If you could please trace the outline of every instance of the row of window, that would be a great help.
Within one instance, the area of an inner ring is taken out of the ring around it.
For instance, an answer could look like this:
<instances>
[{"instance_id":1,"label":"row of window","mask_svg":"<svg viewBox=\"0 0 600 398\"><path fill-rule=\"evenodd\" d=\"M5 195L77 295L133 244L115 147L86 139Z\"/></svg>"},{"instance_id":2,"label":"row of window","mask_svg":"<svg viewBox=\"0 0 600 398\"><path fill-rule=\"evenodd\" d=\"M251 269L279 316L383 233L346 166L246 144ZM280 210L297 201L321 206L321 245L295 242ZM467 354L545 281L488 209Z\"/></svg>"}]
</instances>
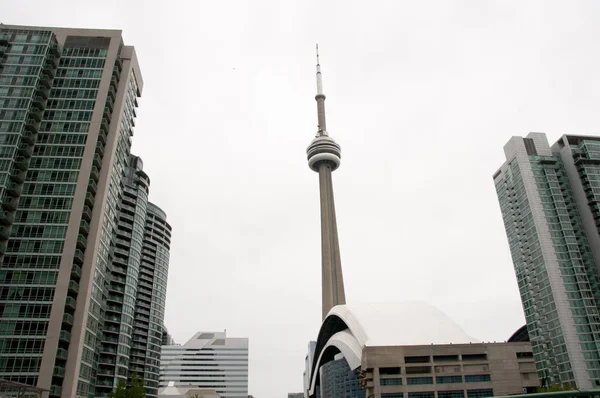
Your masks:
<instances>
[{"instance_id":1,"label":"row of window","mask_svg":"<svg viewBox=\"0 0 600 398\"><path fill-rule=\"evenodd\" d=\"M479 398L494 397L493 389L474 389L472 390L466 390L466 394L467 398ZM437 398L465 398L464 390L455 390L453 391L437 391ZM433 392L408 392L408 398L436 398L436 393L432 391ZM404 393L398 392L393 393L381 393L381 398L404 398ZM372 394L369 398L373 398Z\"/></svg>"}]
</instances>

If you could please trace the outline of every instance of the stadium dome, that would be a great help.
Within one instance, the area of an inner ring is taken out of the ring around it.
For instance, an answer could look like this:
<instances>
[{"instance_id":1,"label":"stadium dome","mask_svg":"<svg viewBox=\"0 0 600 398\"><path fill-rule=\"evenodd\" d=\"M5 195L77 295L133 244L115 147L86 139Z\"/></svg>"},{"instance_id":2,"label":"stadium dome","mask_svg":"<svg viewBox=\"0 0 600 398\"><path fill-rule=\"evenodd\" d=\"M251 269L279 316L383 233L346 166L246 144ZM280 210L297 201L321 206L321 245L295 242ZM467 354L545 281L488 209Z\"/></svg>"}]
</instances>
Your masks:
<instances>
[{"instance_id":1,"label":"stadium dome","mask_svg":"<svg viewBox=\"0 0 600 398\"><path fill-rule=\"evenodd\" d=\"M469 336L449 317L433 306L421 301L409 301L400 303L387 303L353 304L338 305L331 309L323 323L319 332L312 366L310 388L312 396L316 383L320 367L333 359L337 354L341 353L352 370L360 367L363 348L371 346L406 346L440 344L460 344L479 343L479 341Z\"/></svg>"}]
</instances>

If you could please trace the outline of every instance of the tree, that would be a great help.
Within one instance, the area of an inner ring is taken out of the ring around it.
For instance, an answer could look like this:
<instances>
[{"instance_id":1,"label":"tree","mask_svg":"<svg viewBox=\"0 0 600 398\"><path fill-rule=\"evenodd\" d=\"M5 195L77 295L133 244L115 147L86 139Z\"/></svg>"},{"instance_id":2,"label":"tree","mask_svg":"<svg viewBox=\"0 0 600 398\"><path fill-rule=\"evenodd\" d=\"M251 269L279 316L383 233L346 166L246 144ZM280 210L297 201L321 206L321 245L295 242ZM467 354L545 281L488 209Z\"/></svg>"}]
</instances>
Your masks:
<instances>
[{"instance_id":1,"label":"tree","mask_svg":"<svg viewBox=\"0 0 600 398\"><path fill-rule=\"evenodd\" d=\"M569 384L562 384L564 385L557 384L553 384L555 385L550 385L547 387L538 387L536 392L539 393L551 392L566 391L576 390L576 388Z\"/></svg>"},{"instance_id":2,"label":"tree","mask_svg":"<svg viewBox=\"0 0 600 398\"><path fill-rule=\"evenodd\" d=\"M112 398L145 398L145 390L143 384L143 379L140 378L137 373L133 374L129 389L124 381L120 380L116 390L111 394Z\"/></svg>"}]
</instances>

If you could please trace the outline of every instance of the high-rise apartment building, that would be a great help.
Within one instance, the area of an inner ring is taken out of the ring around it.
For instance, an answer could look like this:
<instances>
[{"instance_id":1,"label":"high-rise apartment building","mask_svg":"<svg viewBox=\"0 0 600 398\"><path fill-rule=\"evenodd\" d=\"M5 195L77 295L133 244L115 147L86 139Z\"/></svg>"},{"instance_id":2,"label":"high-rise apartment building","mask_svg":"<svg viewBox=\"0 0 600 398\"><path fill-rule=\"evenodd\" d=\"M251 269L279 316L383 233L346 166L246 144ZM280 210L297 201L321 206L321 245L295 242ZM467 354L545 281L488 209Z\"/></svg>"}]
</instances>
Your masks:
<instances>
[{"instance_id":1,"label":"high-rise apartment building","mask_svg":"<svg viewBox=\"0 0 600 398\"><path fill-rule=\"evenodd\" d=\"M109 281L104 332L99 360L98 378L96 393L98 397L108 396L120 380L126 380L136 373L143 378L148 397L157 396L160 359L160 349L162 341L162 324L164 316L165 295L168 267L171 228L166 221L166 214L156 206L148 201L150 179L143 170L143 164L140 158L132 155L125 173L124 187L115 239L112 247L113 255Z\"/></svg>"},{"instance_id":2,"label":"high-rise apartment building","mask_svg":"<svg viewBox=\"0 0 600 398\"><path fill-rule=\"evenodd\" d=\"M228 338L225 332L199 332L183 345L163 346L161 353L160 376L160 387L182 387L191 386L203 389L214 389L223 398L248 398L248 355L249 342L248 338Z\"/></svg>"},{"instance_id":3,"label":"high-rise apartment building","mask_svg":"<svg viewBox=\"0 0 600 398\"><path fill-rule=\"evenodd\" d=\"M99 360L112 361L116 371L113 383L131 376L131 354L126 344L111 345L111 338L133 336L133 319L138 298L133 276L135 265L127 267L124 284L118 285L118 255L123 209L128 203L124 190L137 104L143 85L134 47L124 45L120 31L31 27L0 25L0 280L0 378L24 383L48 389L51 397L95 397L103 394L95 389L107 381L99 372ZM143 233L139 232L140 220L133 219L137 229L130 233L128 249L143 251L141 240L145 239L145 213L142 217ZM118 333L114 335L110 321L116 301L123 298L123 322L118 325Z\"/></svg>"},{"instance_id":4,"label":"high-rise apartment building","mask_svg":"<svg viewBox=\"0 0 600 398\"><path fill-rule=\"evenodd\" d=\"M521 296L539 379L548 384L571 384L581 388L597 388L600 384L600 318L598 310L600 302L600 137L564 135L551 148L544 133L532 133L525 137L512 137L504 148L506 161L493 177L498 195Z\"/></svg>"}]
</instances>

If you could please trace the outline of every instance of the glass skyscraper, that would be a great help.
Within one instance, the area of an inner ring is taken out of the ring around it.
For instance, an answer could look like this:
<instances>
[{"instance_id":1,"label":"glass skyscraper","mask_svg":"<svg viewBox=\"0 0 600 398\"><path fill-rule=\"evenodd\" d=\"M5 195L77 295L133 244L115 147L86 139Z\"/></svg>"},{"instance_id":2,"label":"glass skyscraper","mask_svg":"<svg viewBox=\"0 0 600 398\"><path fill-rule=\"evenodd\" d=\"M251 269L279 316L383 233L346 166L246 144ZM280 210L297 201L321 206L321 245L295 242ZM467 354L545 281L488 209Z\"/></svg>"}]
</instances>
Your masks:
<instances>
[{"instance_id":1,"label":"glass skyscraper","mask_svg":"<svg viewBox=\"0 0 600 398\"><path fill-rule=\"evenodd\" d=\"M600 318L598 309L600 302L600 233L600 137L565 135L550 148L545 134L532 133L525 137L513 137L504 147L507 162L493 175L509 243L539 377L543 384L573 384L579 388L598 388L600 384Z\"/></svg>"},{"instance_id":2,"label":"glass skyscraper","mask_svg":"<svg viewBox=\"0 0 600 398\"><path fill-rule=\"evenodd\" d=\"M101 397L95 386L104 386L108 380L99 373L99 360L105 360L112 349L116 351L111 389L119 380L131 377L132 364L127 339L132 339L137 292L136 282L145 231L146 214L142 212L129 235L125 235L129 250L139 252L137 264L134 259L126 268L125 283L119 285L118 253L124 236L119 228L123 209L128 205L127 174L137 103L144 84L133 47L125 46L120 31L9 26L0 25L0 247L0 378L38 386L49 390L52 397ZM119 345L111 346L115 302L113 298L122 298L123 320L119 325Z\"/></svg>"}]
</instances>

